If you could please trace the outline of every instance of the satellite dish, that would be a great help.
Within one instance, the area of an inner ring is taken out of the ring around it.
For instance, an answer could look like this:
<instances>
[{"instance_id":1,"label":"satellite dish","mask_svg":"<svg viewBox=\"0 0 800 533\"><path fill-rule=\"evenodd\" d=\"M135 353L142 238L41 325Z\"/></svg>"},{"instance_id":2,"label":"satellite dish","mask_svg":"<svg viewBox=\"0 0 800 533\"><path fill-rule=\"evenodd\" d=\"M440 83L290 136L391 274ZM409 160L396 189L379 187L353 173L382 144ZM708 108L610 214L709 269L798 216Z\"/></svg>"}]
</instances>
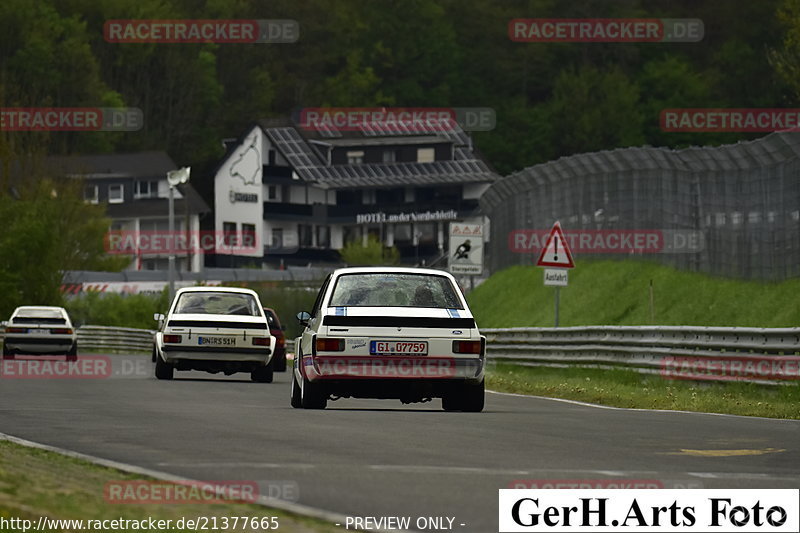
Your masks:
<instances>
[{"instance_id":1,"label":"satellite dish","mask_svg":"<svg viewBox=\"0 0 800 533\"><path fill-rule=\"evenodd\" d=\"M190 177L191 167L183 167L183 168L167 172L167 179L170 186L174 187L180 184L188 183Z\"/></svg>"}]
</instances>

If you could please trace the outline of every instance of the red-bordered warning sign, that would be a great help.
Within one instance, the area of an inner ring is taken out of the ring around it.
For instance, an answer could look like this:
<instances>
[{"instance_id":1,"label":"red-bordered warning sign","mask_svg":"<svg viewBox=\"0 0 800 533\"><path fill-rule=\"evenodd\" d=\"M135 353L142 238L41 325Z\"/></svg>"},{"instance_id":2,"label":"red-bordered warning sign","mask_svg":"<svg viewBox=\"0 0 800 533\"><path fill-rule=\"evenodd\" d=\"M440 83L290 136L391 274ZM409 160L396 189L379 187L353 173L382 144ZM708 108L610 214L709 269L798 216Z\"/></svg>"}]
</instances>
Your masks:
<instances>
[{"instance_id":1,"label":"red-bordered warning sign","mask_svg":"<svg viewBox=\"0 0 800 533\"><path fill-rule=\"evenodd\" d=\"M547 238L545 246L542 249L536 264L538 266L560 268L574 268L575 266L569 247L565 238L559 222L556 221L551 230Z\"/></svg>"}]
</instances>

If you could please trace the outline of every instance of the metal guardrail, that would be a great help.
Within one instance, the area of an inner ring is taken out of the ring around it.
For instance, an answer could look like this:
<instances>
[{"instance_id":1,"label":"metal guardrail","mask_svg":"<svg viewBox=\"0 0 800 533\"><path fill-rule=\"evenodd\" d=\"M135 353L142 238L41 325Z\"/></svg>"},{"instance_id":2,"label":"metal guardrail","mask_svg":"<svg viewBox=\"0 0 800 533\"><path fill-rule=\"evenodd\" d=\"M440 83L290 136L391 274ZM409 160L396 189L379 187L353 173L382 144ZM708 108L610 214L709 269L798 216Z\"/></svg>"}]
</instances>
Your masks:
<instances>
[{"instance_id":1,"label":"metal guardrail","mask_svg":"<svg viewBox=\"0 0 800 533\"><path fill-rule=\"evenodd\" d=\"M607 368L626 368L643 373L659 373L667 378L718 381L723 380L768 383L800 380L800 328L744 328L677 326L584 326L556 328L517 328L481 329L487 338L488 358L495 361L530 366L581 366Z\"/></svg>"},{"instance_id":2,"label":"metal guardrail","mask_svg":"<svg viewBox=\"0 0 800 533\"><path fill-rule=\"evenodd\" d=\"M487 357L492 361L527 366L625 368L641 373L660 374L666 378L716 381L725 380L761 383L800 382L800 328L739 328L683 326L583 326L555 328L501 328L480 330L487 338ZM83 326L77 329L79 350L109 352L151 352L155 330L100 326ZM287 339L286 350L293 353L294 339Z\"/></svg>"},{"instance_id":3,"label":"metal guardrail","mask_svg":"<svg viewBox=\"0 0 800 533\"><path fill-rule=\"evenodd\" d=\"M77 328L77 338L79 353L87 351L115 352L120 353L143 352L151 352L153 345L153 337L156 331L143 329L108 326L92 326L88 325ZM4 338L4 332L0 328L0 339Z\"/></svg>"},{"instance_id":4,"label":"metal guardrail","mask_svg":"<svg viewBox=\"0 0 800 533\"><path fill-rule=\"evenodd\" d=\"M77 328L77 333L79 352L87 351L118 352L126 353L135 352L152 352L155 331L132 328L100 326L92 326L88 325Z\"/></svg>"}]
</instances>

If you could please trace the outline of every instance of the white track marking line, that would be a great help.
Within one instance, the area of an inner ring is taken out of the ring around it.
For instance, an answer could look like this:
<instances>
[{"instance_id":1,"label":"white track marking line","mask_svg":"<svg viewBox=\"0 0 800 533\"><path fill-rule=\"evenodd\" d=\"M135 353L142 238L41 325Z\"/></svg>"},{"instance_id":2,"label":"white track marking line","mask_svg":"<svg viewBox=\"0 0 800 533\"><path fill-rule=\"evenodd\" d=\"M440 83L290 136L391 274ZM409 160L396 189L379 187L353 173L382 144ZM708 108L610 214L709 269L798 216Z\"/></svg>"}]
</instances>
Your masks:
<instances>
[{"instance_id":1,"label":"white track marking line","mask_svg":"<svg viewBox=\"0 0 800 533\"><path fill-rule=\"evenodd\" d=\"M86 461L93 464L131 473L166 481L186 483L199 481L112 460L101 458L62 448L31 441L6 434L0 432L0 441L5 440L26 447L44 450L70 457ZM260 495L254 504L272 508L303 516L319 519L333 524L346 522L346 516L338 513L278 499ZM413 533L399 530L386 531L382 530L362 530L372 533Z\"/></svg>"},{"instance_id":2,"label":"white track marking line","mask_svg":"<svg viewBox=\"0 0 800 533\"><path fill-rule=\"evenodd\" d=\"M511 393L489 390L485 392L498 395L546 400L553 401L594 408L610 410L656 413L663 413L684 414L729 417L742 418L750 420L765 420L779 422L786 422L799 423L800 419L788 419L741 415L722 413L715 413L692 411L657 409L631 408L610 406L560 398L555 398L542 396Z\"/></svg>"}]
</instances>

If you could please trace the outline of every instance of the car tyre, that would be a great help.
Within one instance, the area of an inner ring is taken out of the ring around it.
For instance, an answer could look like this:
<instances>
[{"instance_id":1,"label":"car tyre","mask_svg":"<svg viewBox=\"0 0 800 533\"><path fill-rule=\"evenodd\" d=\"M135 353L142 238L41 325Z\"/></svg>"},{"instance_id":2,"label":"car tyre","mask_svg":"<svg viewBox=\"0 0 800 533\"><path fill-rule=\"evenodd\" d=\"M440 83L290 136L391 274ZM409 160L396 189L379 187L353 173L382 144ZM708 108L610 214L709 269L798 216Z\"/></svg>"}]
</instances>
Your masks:
<instances>
[{"instance_id":1,"label":"car tyre","mask_svg":"<svg viewBox=\"0 0 800 533\"><path fill-rule=\"evenodd\" d=\"M319 384L310 382L307 378L303 377L302 381L302 385L300 389L301 404L304 409L325 409L327 405L327 397Z\"/></svg>"},{"instance_id":2,"label":"car tyre","mask_svg":"<svg viewBox=\"0 0 800 533\"><path fill-rule=\"evenodd\" d=\"M287 363L285 353L279 358L273 359L274 363L274 372L285 372L287 368Z\"/></svg>"},{"instance_id":3,"label":"car tyre","mask_svg":"<svg viewBox=\"0 0 800 533\"><path fill-rule=\"evenodd\" d=\"M291 406L294 408L299 408L303 407L301 397L301 390L299 385L298 385L296 377L294 376L294 372L292 372L291 395Z\"/></svg>"},{"instance_id":4,"label":"car tyre","mask_svg":"<svg viewBox=\"0 0 800 533\"><path fill-rule=\"evenodd\" d=\"M257 367L251 371L251 379L253 382L264 383L271 383L273 380L273 362L271 361L266 365Z\"/></svg>"},{"instance_id":5,"label":"car tyre","mask_svg":"<svg viewBox=\"0 0 800 533\"><path fill-rule=\"evenodd\" d=\"M154 364L157 360L157 350L155 344L153 347L151 358L151 359Z\"/></svg>"},{"instance_id":6,"label":"car tyre","mask_svg":"<svg viewBox=\"0 0 800 533\"><path fill-rule=\"evenodd\" d=\"M66 356L66 360L69 361L77 361L78 357L77 353L78 351L78 347L76 342L70 349L67 353Z\"/></svg>"},{"instance_id":7,"label":"car tyre","mask_svg":"<svg viewBox=\"0 0 800 533\"><path fill-rule=\"evenodd\" d=\"M458 390L446 393L442 398L442 406L443 410L448 411L461 411L461 396Z\"/></svg>"},{"instance_id":8,"label":"car tyre","mask_svg":"<svg viewBox=\"0 0 800 533\"><path fill-rule=\"evenodd\" d=\"M461 409L466 412L480 412L483 410L485 402L485 383L483 379L478 383L468 383L464 385L461 398Z\"/></svg>"},{"instance_id":9,"label":"car tyre","mask_svg":"<svg viewBox=\"0 0 800 533\"><path fill-rule=\"evenodd\" d=\"M15 356L13 352L9 349L7 347L4 342L2 352L2 354L3 359L15 359Z\"/></svg>"},{"instance_id":10,"label":"car tyre","mask_svg":"<svg viewBox=\"0 0 800 533\"><path fill-rule=\"evenodd\" d=\"M155 367L155 375L157 379L162 380L172 380L174 372L174 366L170 364L165 362L161 357L157 357Z\"/></svg>"}]
</instances>

